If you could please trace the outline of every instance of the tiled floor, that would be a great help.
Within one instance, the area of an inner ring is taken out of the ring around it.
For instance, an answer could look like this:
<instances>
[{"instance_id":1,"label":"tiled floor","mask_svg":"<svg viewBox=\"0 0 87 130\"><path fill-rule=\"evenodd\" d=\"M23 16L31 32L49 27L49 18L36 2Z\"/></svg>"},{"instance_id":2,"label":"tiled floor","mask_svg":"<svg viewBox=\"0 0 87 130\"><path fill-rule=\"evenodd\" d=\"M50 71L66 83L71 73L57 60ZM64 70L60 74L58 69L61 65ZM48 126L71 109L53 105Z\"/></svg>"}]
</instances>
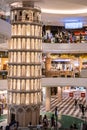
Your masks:
<instances>
[{"instance_id":1,"label":"tiled floor","mask_svg":"<svg viewBox=\"0 0 87 130\"><path fill-rule=\"evenodd\" d=\"M54 98L51 98L51 110L49 111L54 112L55 107L58 106L58 113L61 114L68 115L80 118L82 118L82 113L79 107L79 101L76 108L74 104L74 99L72 98L68 98L64 99L60 102L59 102L57 97ZM85 98L81 98L80 100L79 98L80 103L84 104L85 107L86 105L86 99ZM42 105L41 107L41 111L45 112L45 105ZM87 112L85 112L85 116L87 116Z\"/></svg>"},{"instance_id":2,"label":"tiled floor","mask_svg":"<svg viewBox=\"0 0 87 130\"><path fill-rule=\"evenodd\" d=\"M53 98L51 98L51 110L49 111L54 112L55 107L58 106L58 113L61 114L68 115L80 118L82 118L82 113L79 107L79 106L78 104L76 108L74 104L74 99L72 98L68 98L64 99L60 102L59 102L57 97ZM84 97L83 100L81 97L80 102L81 103L85 105L86 105L86 101ZM7 120L5 120L5 121L0 123L0 127L1 125L6 126L7 124ZM42 111L45 112L45 105L42 105L41 108L41 113ZM87 112L85 112L85 117L87 117ZM5 109L4 111L5 115L7 112Z\"/></svg>"}]
</instances>

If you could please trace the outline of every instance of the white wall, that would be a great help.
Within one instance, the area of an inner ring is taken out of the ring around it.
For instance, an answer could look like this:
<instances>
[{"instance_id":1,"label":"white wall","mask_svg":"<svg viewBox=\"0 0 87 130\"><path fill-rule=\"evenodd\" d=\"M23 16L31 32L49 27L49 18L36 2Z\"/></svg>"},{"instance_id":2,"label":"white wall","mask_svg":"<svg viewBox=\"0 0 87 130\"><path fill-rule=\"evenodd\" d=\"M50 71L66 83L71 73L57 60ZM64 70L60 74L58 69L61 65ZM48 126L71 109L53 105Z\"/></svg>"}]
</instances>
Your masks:
<instances>
[{"instance_id":1,"label":"white wall","mask_svg":"<svg viewBox=\"0 0 87 130\"><path fill-rule=\"evenodd\" d=\"M59 86L78 86L82 87L80 86L87 87L87 78L42 78L42 86L46 87L49 86L51 87L56 86L54 87Z\"/></svg>"},{"instance_id":2,"label":"white wall","mask_svg":"<svg viewBox=\"0 0 87 130\"><path fill-rule=\"evenodd\" d=\"M61 44L55 43L51 44L53 43L43 43L42 46L42 51L44 52L57 53L67 53L65 54L70 53L87 53L87 43L72 43L74 44L66 43L61 43L63 44L59 43Z\"/></svg>"},{"instance_id":3,"label":"white wall","mask_svg":"<svg viewBox=\"0 0 87 130\"><path fill-rule=\"evenodd\" d=\"M1 19L0 20L0 34L1 34L7 37L7 38L11 37L11 24L10 24L7 22Z\"/></svg>"}]
</instances>

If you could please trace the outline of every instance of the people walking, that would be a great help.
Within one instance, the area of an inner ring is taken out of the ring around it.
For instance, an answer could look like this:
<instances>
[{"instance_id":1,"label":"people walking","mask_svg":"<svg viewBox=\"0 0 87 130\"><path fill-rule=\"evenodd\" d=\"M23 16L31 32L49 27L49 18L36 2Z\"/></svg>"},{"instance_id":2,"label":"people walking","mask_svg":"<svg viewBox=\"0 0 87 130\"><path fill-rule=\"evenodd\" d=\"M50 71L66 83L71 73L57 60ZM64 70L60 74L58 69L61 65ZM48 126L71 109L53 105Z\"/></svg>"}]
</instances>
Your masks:
<instances>
[{"instance_id":1,"label":"people walking","mask_svg":"<svg viewBox=\"0 0 87 130\"><path fill-rule=\"evenodd\" d=\"M82 109L82 114L84 117L85 108L83 104L82 103L81 111Z\"/></svg>"},{"instance_id":2,"label":"people walking","mask_svg":"<svg viewBox=\"0 0 87 130\"><path fill-rule=\"evenodd\" d=\"M54 114L52 114L51 119L51 127L55 127L55 121Z\"/></svg>"},{"instance_id":3,"label":"people walking","mask_svg":"<svg viewBox=\"0 0 87 130\"><path fill-rule=\"evenodd\" d=\"M58 107L55 108L55 113L56 123L56 127L57 127L58 115Z\"/></svg>"}]
</instances>

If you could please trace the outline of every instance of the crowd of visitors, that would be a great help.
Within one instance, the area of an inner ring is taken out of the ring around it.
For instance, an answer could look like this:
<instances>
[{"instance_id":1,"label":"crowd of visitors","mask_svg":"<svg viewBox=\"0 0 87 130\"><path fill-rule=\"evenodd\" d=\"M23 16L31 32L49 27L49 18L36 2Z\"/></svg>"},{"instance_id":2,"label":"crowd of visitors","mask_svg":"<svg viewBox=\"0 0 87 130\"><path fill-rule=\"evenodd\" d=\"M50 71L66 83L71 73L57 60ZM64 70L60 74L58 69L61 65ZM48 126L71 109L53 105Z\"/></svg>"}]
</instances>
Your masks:
<instances>
[{"instance_id":1,"label":"crowd of visitors","mask_svg":"<svg viewBox=\"0 0 87 130\"><path fill-rule=\"evenodd\" d=\"M79 99L75 99L75 104L74 102L75 106L75 108L76 110L78 106L81 112L82 112L82 116L84 116L87 109L87 106L84 106L84 103L83 105Z\"/></svg>"},{"instance_id":2,"label":"crowd of visitors","mask_svg":"<svg viewBox=\"0 0 87 130\"><path fill-rule=\"evenodd\" d=\"M83 38L81 32L78 36L78 39L76 36L73 32L63 31L58 33L57 33L53 35L52 33L47 33L43 35L43 42L46 42L50 43L48 42L53 43L75 43L80 42L81 43ZM86 36L85 35L85 37L86 37ZM85 39L86 41L86 38Z\"/></svg>"}]
</instances>

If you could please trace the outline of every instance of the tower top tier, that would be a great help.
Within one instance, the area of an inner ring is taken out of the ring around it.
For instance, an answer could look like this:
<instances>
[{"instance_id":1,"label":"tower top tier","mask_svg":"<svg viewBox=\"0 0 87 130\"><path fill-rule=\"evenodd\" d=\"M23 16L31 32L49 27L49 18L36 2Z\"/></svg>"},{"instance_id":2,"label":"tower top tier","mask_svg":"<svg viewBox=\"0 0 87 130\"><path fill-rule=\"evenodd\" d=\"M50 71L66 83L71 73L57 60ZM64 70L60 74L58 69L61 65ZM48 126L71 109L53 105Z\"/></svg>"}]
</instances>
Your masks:
<instances>
[{"instance_id":1,"label":"tower top tier","mask_svg":"<svg viewBox=\"0 0 87 130\"><path fill-rule=\"evenodd\" d=\"M27 22L40 23L41 25L41 12L40 8L34 7L34 3L30 2L29 1L27 5L27 2L23 2L23 4L22 2L23 6L17 6L19 7L13 6L12 5L11 12L11 21L12 23L17 22L17 23L20 22Z\"/></svg>"}]
</instances>

